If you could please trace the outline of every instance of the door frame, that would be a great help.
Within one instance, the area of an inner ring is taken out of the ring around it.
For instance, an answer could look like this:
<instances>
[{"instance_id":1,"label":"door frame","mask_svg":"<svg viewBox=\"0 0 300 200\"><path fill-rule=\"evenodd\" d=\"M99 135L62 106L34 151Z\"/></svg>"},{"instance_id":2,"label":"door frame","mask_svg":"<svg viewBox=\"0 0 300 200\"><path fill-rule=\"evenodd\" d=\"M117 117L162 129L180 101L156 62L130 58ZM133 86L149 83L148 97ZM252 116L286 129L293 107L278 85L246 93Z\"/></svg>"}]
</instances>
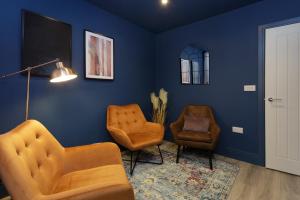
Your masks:
<instances>
[{"instance_id":1,"label":"door frame","mask_svg":"<svg viewBox=\"0 0 300 200\"><path fill-rule=\"evenodd\" d=\"M258 125L257 130L259 138L259 149L258 154L261 155L259 159L259 163L260 163L264 166L266 166L266 151L265 146L266 148L266 142L265 138L266 134L265 127L265 99L264 101L265 95L265 33L266 29L278 27L297 23L300 23L300 17L295 17L297 18L293 18L268 24L258 26L258 81L257 85L258 99Z\"/></svg>"}]
</instances>

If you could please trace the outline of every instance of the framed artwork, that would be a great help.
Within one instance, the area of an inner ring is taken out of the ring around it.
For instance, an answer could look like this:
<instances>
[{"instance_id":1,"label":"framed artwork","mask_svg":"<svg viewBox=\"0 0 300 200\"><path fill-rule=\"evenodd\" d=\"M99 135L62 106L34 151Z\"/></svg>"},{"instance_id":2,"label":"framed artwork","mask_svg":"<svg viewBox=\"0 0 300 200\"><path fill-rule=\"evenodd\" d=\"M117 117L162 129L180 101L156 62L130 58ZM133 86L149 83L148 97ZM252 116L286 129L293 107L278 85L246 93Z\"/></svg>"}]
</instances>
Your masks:
<instances>
[{"instance_id":1,"label":"framed artwork","mask_svg":"<svg viewBox=\"0 0 300 200\"><path fill-rule=\"evenodd\" d=\"M94 79L98 79L113 80L114 78L114 40L111 38L104 36L100 34L85 30L85 77L87 78Z\"/></svg>"},{"instance_id":2,"label":"framed artwork","mask_svg":"<svg viewBox=\"0 0 300 200\"><path fill-rule=\"evenodd\" d=\"M26 67L37 65L46 62L59 58L66 66L71 67L72 53L72 29L71 25L57 20L34 13L30 11L22 10L22 57L21 61L22 69ZM56 68L55 64L48 67L40 68L32 70L31 74L35 76L43 76L50 77L52 71Z\"/></svg>"}]
</instances>

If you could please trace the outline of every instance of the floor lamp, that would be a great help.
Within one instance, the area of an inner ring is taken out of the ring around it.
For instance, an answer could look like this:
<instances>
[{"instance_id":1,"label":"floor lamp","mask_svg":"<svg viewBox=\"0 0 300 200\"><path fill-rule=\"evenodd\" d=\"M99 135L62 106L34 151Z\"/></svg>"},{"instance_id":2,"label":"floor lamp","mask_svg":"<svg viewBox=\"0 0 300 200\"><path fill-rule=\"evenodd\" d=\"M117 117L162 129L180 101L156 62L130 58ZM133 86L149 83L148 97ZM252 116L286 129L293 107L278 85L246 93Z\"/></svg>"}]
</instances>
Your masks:
<instances>
[{"instance_id":1,"label":"floor lamp","mask_svg":"<svg viewBox=\"0 0 300 200\"><path fill-rule=\"evenodd\" d=\"M34 66L30 67L26 67L25 69L15 72L4 75L0 75L0 79L12 76L25 72L27 72L27 86L26 101L25 120L29 119L28 118L29 112L29 103L30 91L30 87L31 71L35 69L49 66L49 64L56 63L56 68L52 73L51 77L50 82L55 83L68 81L76 78L77 76L77 74L70 68L65 67L61 61L57 58L53 60L48 62L47 62Z\"/></svg>"}]
</instances>

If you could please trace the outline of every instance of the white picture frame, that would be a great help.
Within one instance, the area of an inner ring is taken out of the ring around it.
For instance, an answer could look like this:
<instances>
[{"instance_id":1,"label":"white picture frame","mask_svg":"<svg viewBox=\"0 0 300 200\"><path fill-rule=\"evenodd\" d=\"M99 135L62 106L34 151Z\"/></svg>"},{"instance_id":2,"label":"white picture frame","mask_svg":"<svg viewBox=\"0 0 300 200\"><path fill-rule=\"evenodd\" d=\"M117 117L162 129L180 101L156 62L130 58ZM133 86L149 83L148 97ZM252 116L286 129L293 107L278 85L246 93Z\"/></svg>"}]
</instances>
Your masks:
<instances>
[{"instance_id":1,"label":"white picture frame","mask_svg":"<svg viewBox=\"0 0 300 200\"><path fill-rule=\"evenodd\" d=\"M95 79L114 80L114 39L109 37L104 36L100 34L85 30L85 78L91 79Z\"/></svg>"}]
</instances>

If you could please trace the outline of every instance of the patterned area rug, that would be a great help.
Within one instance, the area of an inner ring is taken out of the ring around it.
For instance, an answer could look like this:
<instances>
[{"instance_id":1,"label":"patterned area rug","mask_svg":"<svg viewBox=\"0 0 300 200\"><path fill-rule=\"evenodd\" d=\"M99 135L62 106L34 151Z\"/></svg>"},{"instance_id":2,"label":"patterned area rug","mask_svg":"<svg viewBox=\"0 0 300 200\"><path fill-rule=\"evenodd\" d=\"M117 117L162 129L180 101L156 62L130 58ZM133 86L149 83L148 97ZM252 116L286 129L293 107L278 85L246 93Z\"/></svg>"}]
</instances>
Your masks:
<instances>
[{"instance_id":1,"label":"patterned area rug","mask_svg":"<svg viewBox=\"0 0 300 200\"><path fill-rule=\"evenodd\" d=\"M164 165L157 165L142 163L137 163L133 176L129 175L130 162L125 161L124 163L129 179L133 186L135 191L136 200L225 200L229 194L232 186L238 173L239 169L237 165L224 161L218 158L213 160L214 169L212 172L209 168L208 158L201 154L196 150L191 150L187 149L181 156L178 164L175 163L177 147L174 143L164 142L161 146L164 161ZM143 160L151 160L160 161L160 159L157 147L152 147L145 150L141 153L139 158ZM129 152L123 152L123 159L129 159Z\"/></svg>"}]
</instances>

